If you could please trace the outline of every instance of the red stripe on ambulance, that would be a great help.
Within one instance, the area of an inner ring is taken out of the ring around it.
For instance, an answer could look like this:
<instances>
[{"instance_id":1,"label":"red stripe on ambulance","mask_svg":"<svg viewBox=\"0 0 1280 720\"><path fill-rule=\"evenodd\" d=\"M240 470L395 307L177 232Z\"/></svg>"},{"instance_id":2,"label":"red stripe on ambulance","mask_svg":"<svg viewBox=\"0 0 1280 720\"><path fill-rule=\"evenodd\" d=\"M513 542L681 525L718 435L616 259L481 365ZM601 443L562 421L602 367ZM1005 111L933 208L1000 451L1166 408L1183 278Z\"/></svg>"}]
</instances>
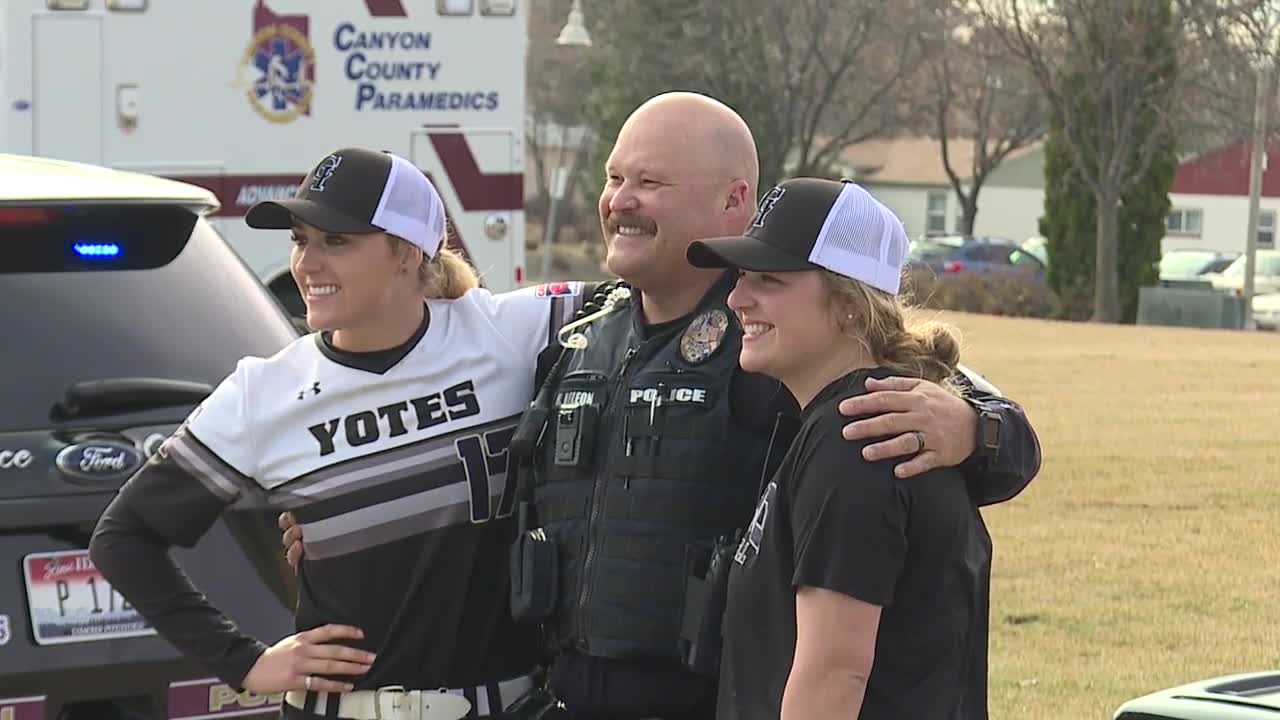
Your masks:
<instances>
[{"instance_id":1,"label":"red stripe on ambulance","mask_svg":"<svg viewBox=\"0 0 1280 720\"><path fill-rule=\"evenodd\" d=\"M400 0L364 0L370 14L375 17L406 17L407 14Z\"/></svg>"}]
</instances>

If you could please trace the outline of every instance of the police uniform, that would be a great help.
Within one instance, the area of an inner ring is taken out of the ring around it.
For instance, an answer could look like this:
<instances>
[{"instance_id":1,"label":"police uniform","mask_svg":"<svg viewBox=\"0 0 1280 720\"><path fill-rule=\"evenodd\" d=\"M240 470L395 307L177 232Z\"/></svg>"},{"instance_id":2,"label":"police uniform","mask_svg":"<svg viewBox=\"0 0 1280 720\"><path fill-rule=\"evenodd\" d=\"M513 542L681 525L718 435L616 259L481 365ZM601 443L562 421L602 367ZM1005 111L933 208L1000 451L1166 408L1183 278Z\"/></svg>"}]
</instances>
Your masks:
<instances>
[{"instance_id":1,"label":"police uniform","mask_svg":"<svg viewBox=\"0 0 1280 720\"><path fill-rule=\"evenodd\" d=\"M867 377L890 377L891 370L875 366L832 377L787 378L789 383L823 385L804 405L801 427L778 470L761 493L747 531L733 557L724 622L724 655L717 716L720 720L761 720L780 717L786 693L805 691L804 685L789 687L797 645L797 589L807 587L837 592L881 609L861 706L847 709L862 720L931 719L982 720L986 718L987 644L991 539L958 469L940 467L903 482L894 475L895 459L867 462L861 452L870 441L845 441L838 403L846 397L864 394ZM857 184L801 177L783 182L767 195L771 202L744 236L694 242L688 252L690 263L702 267L725 267L763 273L829 271L889 295L897 294L909 244L899 219ZM829 674L821 681L852 690L852 669ZM840 627L822 630L837 633L824 642L841 643Z\"/></svg>"},{"instance_id":2,"label":"police uniform","mask_svg":"<svg viewBox=\"0 0 1280 720\"><path fill-rule=\"evenodd\" d=\"M714 673L693 673L681 663L682 624L696 622L698 610L686 602L686 587L718 539L730 537L749 515L774 432L788 434L795 411L794 401L774 381L742 373L736 367L742 332L724 304L735 280L726 274L687 318L656 326L645 324L637 301L586 326L587 348L567 352L554 379L553 408L534 469L536 518L541 530L558 546L558 598L546 628L556 656L551 672L552 689L580 716L641 717L694 711L714 698Z\"/></svg>"},{"instance_id":3,"label":"police uniform","mask_svg":"<svg viewBox=\"0 0 1280 720\"><path fill-rule=\"evenodd\" d=\"M237 689L266 646L242 633L190 585L165 554L167 546L192 546L228 507L292 510L305 532L307 551L300 568L296 626L300 631L331 623L358 626L364 638L343 643L377 654L367 675L332 679L353 682L357 691L348 697L314 692L288 692L284 712L287 717L369 717L371 708L391 718L386 707L370 708L366 691L387 686L444 691L468 700L471 716L494 716L533 684L528 675L536 665L537 637L531 628L516 625L510 616L505 567L513 532L514 477L508 473L507 443L534 387L534 359L582 301L579 283L495 295L478 288L455 300L427 300L421 327L401 346L368 354L336 349L328 332L303 336L270 358L245 358L120 491L99 522L91 548L99 567L166 639ZM356 170L367 156L349 151L340 162L322 163L303 186L326 188L361 180ZM426 197L408 178L399 178L402 200Z\"/></svg>"}]
</instances>

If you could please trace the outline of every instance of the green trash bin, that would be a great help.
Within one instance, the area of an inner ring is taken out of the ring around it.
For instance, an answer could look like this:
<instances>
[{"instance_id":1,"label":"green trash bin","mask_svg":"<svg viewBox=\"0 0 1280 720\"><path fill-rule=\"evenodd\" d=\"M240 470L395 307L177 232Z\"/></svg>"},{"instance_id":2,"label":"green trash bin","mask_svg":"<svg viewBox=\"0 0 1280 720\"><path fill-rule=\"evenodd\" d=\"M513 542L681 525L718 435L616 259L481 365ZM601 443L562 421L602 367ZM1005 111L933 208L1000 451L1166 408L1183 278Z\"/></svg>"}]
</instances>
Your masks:
<instances>
[{"instance_id":1,"label":"green trash bin","mask_svg":"<svg viewBox=\"0 0 1280 720\"><path fill-rule=\"evenodd\" d=\"M1271 671L1215 677L1163 690L1131 700L1121 705L1114 715L1112 720L1280 720L1280 672Z\"/></svg>"}]
</instances>

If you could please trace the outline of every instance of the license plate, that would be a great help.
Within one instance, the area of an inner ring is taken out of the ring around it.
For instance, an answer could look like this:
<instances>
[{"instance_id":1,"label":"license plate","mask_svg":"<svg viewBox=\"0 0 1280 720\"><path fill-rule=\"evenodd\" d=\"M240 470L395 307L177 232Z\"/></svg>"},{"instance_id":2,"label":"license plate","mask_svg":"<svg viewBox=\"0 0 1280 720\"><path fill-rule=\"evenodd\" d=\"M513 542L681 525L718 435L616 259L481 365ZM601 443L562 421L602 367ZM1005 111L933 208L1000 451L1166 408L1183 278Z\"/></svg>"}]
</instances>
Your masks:
<instances>
[{"instance_id":1,"label":"license plate","mask_svg":"<svg viewBox=\"0 0 1280 720\"><path fill-rule=\"evenodd\" d=\"M35 641L41 645L49 645L152 635L156 632L121 595L115 591L93 564L87 549L26 555L23 562L27 595Z\"/></svg>"}]
</instances>

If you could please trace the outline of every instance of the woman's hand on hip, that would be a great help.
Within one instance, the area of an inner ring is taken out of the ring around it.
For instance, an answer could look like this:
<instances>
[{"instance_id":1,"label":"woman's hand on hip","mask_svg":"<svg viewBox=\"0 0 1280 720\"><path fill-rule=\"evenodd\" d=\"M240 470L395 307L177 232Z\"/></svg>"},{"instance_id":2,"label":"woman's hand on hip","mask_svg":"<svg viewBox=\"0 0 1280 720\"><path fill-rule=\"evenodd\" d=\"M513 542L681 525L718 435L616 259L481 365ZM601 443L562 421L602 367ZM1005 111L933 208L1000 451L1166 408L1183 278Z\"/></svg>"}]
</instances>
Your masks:
<instances>
[{"instance_id":1,"label":"woman's hand on hip","mask_svg":"<svg viewBox=\"0 0 1280 720\"><path fill-rule=\"evenodd\" d=\"M356 627L329 624L286 637L265 651L258 659L242 681L246 689L259 694L270 694L296 690L308 690L334 692L351 692L354 684L327 679L320 676L361 676L368 672L375 658L374 654L336 643L345 639L360 640L364 634Z\"/></svg>"}]
</instances>

